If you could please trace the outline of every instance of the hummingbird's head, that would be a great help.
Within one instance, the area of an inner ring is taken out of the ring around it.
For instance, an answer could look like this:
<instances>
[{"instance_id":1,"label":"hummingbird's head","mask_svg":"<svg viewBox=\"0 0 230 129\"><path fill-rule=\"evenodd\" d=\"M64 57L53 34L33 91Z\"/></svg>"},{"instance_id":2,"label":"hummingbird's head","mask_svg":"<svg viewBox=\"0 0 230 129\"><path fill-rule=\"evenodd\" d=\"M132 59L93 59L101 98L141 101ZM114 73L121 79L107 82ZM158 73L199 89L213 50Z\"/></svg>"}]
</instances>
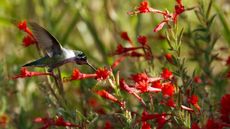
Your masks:
<instances>
[{"instance_id":1,"label":"hummingbird's head","mask_svg":"<svg viewBox=\"0 0 230 129\"><path fill-rule=\"evenodd\" d=\"M83 52L79 51L75 51L74 54L75 52L75 60L76 64L82 65L83 64L87 64L87 58L85 54Z\"/></svg>"},{"instance_id":2,"label":"hummingbird's head","mask_svg":"<svg viewBox=\"0 0 230 129\"><path fill-rule=\"evenodd\" d=\"M83 52L79 51L75 51L74 54L75 52L75 60L76 64L81 65L85 64L89 66L94 70L96 71L96 70L88 61L86 56Z\"/></svg>"}]
</instances>

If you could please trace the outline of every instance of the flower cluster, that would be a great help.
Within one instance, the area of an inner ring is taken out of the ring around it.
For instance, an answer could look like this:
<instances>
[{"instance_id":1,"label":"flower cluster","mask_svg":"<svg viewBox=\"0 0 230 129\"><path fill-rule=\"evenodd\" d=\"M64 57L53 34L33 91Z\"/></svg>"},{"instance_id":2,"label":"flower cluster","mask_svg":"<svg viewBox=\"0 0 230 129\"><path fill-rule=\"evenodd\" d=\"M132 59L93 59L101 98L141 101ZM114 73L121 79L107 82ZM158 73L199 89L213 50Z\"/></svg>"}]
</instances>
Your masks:
<instances>
[{"instance_id":1,"label":"flower cluster","mask_svg":"<svg viewBox=\"0 0 230 129\"><path fill-rule=\"evenodd\" d=\"M27 47L31 45L36 43L36 41L33 34L32 35L32 31L28 28L27 23L25 20L20 22L19 22L17 26L19 29L20 30L25 31L23 32L27 33L27 37L26 35L23 39L23 46Z\"/></svg>"},{"instance_id":2,"label":"flower cluster","mask_svg":"<svg viewBox=\"0 0 230 129\"><path fill-rule=\"evenodd\" d=\"M149 6L149 3L146 1L141 2L137 8L133 11L128 12L129 15L137 14L142 13L151 13L158 14L162 15L164 19L155 27L153 31L156 32L157 32L162 29L165 24L169 25L169 22L172 21L175 23L177 22L177 17L185 11L185 9L182 3L182 0L176 0L177 4L175 6L174 11L173 13L169 13L166 9L166 11L162 11L157 9L155 9Z\"/></svg>"},{"instance_id":3,"label":"flower cluster","mask_svg":"<svg viewBox=\"0 0 230 129\"><path fill-rule=\"evenodd\" d=\"M125 58L123 57L143 57L147 60L151 60L153 59L153 55L151 51L151 49L147 42L148 42L147 37L145 36L141 36L143 35L138 36L137 39L138 43L142 46L134 46L133 42L129 36L128 36L127 32L122 32L121 34L121 38L129 43L130 43L131 47L125 47L121 44L119 44L118 43L117 48L113 54L114 55L118 55L122 56L118 59L119 62ZM143 50L143 52L142 53L137 50ZM115 66L117 65L115 64L114 64ZM113 66L112 67L113 69Z\"/></svg>"}]
</instances>

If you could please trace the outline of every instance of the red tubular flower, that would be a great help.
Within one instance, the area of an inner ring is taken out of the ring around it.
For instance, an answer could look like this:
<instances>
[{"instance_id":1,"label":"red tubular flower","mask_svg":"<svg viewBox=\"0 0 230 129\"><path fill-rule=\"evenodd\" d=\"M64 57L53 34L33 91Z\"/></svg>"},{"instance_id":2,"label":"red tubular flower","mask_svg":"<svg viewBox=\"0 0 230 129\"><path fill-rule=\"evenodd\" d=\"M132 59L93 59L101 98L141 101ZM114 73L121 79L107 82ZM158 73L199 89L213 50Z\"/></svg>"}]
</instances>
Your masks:
<instances>
[{"instance_id":1,"label":"red tubular flower","mask_svg":"<svg viewBox=\"0 0 230 129\"><path fill-rule=\"evenodd\" d=\"M178 15L179 15L185 11L185 9L183 5L182 4L182 0L175 0L177 1L177 5L175 5L175 11L173 17L173 21L176 23Z\"/></svg>"},{"instance_id":2,"label":"red tubular flower","mask_svg":"<svg viewBox=\"0 0 230 129\"><path fill-rule=\"evenodd\" d=\"M164 84L162 88L162 92L163 96L173 96L175 89L175 88L172 83L167 83L165 84Z\"/></svg>"},{"instance_id":3,"label":"red tubular flower","mask_svg":"<svg viewBox=\"0 0 230 129\"><path fill-rule=\"evenodd\" d=\"M162 116L157 118L157 125L158 123L157 128L158 129L162 129L167 122L166 117L167 116Z\"/></svg>"},{"instance_id":4,"label":"red tubular flower","mask_svg":"<svg viewBox=\"0 0 230 129\"><path fill-rule=\"evenodd\" d=\"M147 45L147 37L145 36L138 36L137 41L143 46Z\"/></svg>"},{"instance_id":5,"label":"red tubular flower","mask_svg":"<svg viewBox=\"0 0 230 129\"><path fill-rule=\"evenodd\" d=\"M110 100L117 103L122 107L124 107L124 103L119 101L118 100L117 98L108 92L104 90L100 90L100 91L95 92L102 97L106 99Z\"/></svg>"},{"instance_id":6,"label":"red tubular flower","mask_svg":"<svg viewBox=\"0 0 230 129\"><path fill-rule=\"evenodd\" d=\"M131 79L136 82L144 81L148 81L148 77L149 78L147 74L145 73L139 73L131 75Z\"/></svg>"},{"instance_id":7,"label":"red tubular flower","mask_svg":"<svg viewBox=\"0 0 230 129\"><path fill-rule=\"evenodd\" d=\"M130 15L141 13L147 13L151 12L156 13L161 12L161 11L154 9L150 7L148 2L146 1L142 1L137 8L133 11L128 12L129 16Z\"/></svg>"},{"instance_id":8,"label":"red tubular flower","mask_svg":"<svg viewBox=\"0 0 230 129\"><path fill-rule=\"evenodd\" d=\"M133 46L134 46L132 42L132 41L128 35L128 33L126 32L121 32L121 34L120 35L122 39L127 41Z\"/></svg>"},{"instance_id":9,"label":"red tubular flower","mask_svg":"<svg viewBox=\"0 0 230 129\"><path fill-rule=\"evenodd\" d=\"M188 103L189 103L195 106L195 108L198 108L196 109L200 111L200 106L198 104L198 96L194 95L192 95L192 96L188 98Z\"/></svg>"},{"instance_id":10,"label":"red tubular flower","mask_svg":"<svg viewBox=\"0 0 230 129\"><path fill-rule=\"evenodd\" d=\"M143 80L144 81L139 81L139 82L135 84L135 88L141 91L141 93L147 92L148 88L148 82Z\"/></svg>"},{"instance_id":11,"label":"red tubular flower","mask_svg":"<svg viewBox=\"0 0 230 129\"><path fill-rule=\"evenodd\" d=\"M168 99L166 105L170 107L176 107L176 105L173 98L172 97Z\"/></svg>"},{"instance_id":12,"label":"red tubular flower","mask_svg":"<svg viewBox=\"0 0 230 129\"><path fill-rule=\"evenodd\" d=\"M34 37L31 31L27 26L27 22L25 20L20 22L17 24L17 27L21 30L22 30L32 37L34 38Z\"/></svg>"},{"instance_id":13,"label":"red tubular flower","mask_svg":"<svg viewBox=\"0 0 230 129\"><path fill-rule=\"evenodd\" d=\"M161 89L162 87L162 85L159 79L158 81L156 81L152 82L152 87Z\"/></svg>"},{"instance_id":14,"label":"red tubular flower","mask_svg":"<svg viewBox=\"0 0 230 129\"><path fill-rule=\"evenodd\" d=\"M111 72L112 71L105 68L98 68L96 72L96 79L99 80L104 80L108 78Z\"/></svg>"},{"instance_id":15,"label":"red tubular flower","mask_svg":"<svg viewBox=\"0 0 230 129\"><path fill-rule=\"evenodd\" d=\"M193 78L194 82L200 84L198 83L202 83L202 81L200 77L201 76L196 76Z\"/></svg>"},{"instance_id":16,"label":"red tubular flower","mask_svg":"<svg viewBox=\"0 0 230 129\"><path fill-rule=\"evenodd\" d=\"M224 126L220 123L212 119L208 119L208 120L205 126L205 129L222 129L223 127Z\"/></svg>"},{"instance_id":17,"label":"red tubular flower","mask_svg":"<svg viewBox=\"0 0 230 129\"><path fill-rule=\"evenodd\" d=\"M197 123L193 123L192 122L191 129L200 129L200 128Z\"/></svg>"},{"instance_id":18,"label":"red tubular flower","mask_svg":"<svg viewBox=\"0 0 230 129\"><path fill-rule=\"evenodd\" d=\"M143 122L142 123L142 128L140 129L151 129L150 124L149 124L145 121Z\"/></svg>"},{"instance_id":19,"label":"red tubular flower","mask_svg":"<svg viewBox=\"0 0 230 129\"><path fill-rule=\"evenodd\" d=\"M36 41L29 35L27 35L27 36L23 38L23 46L27 47L31 45L36 43Z\"/></svg>"},{"instance_id":20,"label":"red tubular flower","mask_svg":"<svg viewBox=\"0 0 230 129\"><path fill-rule=\"evenodd\" d=\"M34 119L34 122L39 123L43 123L43 127L40 129L47 129L52 126L56 126L69 127L80 127L79 125L73 124L69 122L64 121L63 117L59 116L58 115L56 119L52 118L48 118L46 117L44 118L38 117Z\"/></svg>"},{"instance_id":21,"label":"red tubular flower","mask_svg":"<svg viewBox=\"0 0 230 129\"><path fill-rule=\"evenodd\" d=\"M23 78L35 76L39 76L48 75L52 76L52 74L51 73L41 72L32 72L27 70L27 68L23 67L22 66L20 73L21 74L16 75L13 77L12 78L12 79Z\"/></svg>"},{"instance_id":22,"label":"red tubular flower","mask_svg":"<svg viewBox=\"0 0 230 129\"><path fill-rule=\"evenodd\" d=\"M105 125L104 129L112 129L112 125L110 121L107 120L105 123Z\"/></svg>"},{"instance_id":23,"label":"red tubular flower","mask_svg":"<svg viewBox=\"0 0 230 129\"><path fill-rule=\"evenodd\" d=\"M166 58L168 62L173 63L172 55L170 53L166 53L168 54L165 54L165 58Z\"/></svg>"},{"instance_id":24,"label":"red tubular flower","mask_svg":"<svg viewBox=\"0 0 230 129\"><path fill-rule=\"evenodd\" d=\"M223 121L227 123L230 124L230 94L225 94L221 99L221 106L220 110L222 122Z\"/></svg>"},{"instance_id":25,"label":"red tubular flower","mask_svg":"<svg viewBox=\"0 0 230 129\"><path fill-rule=\"evenodd\" d=\"M127 85L124 79L122 79L119 81L120 87L121 89L129 93L130 94L134 95L144 106L146 105L144 101L137 93L139 93L139 91L134 88L129 87L128 83Z\"/></svg>"},{"instance_id":26,"label":"red tubular flower","mask_svg":"<svg viewBox=\"0 0 230 129\"><path fill-rule=\"evenodd\" d=\"M166 68L164 69L163 70L161 74L161 77L166 80L171 78L173 76L171 71L170 71Z\"/></svg>"}]
</instances>

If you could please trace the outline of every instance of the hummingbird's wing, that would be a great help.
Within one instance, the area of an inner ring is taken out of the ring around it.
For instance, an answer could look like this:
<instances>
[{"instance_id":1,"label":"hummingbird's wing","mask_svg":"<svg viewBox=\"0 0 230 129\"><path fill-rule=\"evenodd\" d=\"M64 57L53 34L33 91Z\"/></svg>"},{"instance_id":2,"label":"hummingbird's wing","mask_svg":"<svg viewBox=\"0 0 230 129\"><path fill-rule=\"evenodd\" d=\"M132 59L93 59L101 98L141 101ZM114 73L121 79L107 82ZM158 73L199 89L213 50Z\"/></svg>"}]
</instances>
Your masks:
<instances>
[{"instance_id":1,"label":"hummingbird's wing","mask_svg":"<svg viewBox=\"0 0 230 129\"><path fill-rule=\"evenodd\" d=\"M51 56L58 54L62 54L62 47L56 38L53 36L45 29L36 23L32 22L29 22L30 27L31 26L33 34L34 34L36 40L37 40L39 47L41 47L49 57L53 57Z\"/></svg>"}]
</instances>

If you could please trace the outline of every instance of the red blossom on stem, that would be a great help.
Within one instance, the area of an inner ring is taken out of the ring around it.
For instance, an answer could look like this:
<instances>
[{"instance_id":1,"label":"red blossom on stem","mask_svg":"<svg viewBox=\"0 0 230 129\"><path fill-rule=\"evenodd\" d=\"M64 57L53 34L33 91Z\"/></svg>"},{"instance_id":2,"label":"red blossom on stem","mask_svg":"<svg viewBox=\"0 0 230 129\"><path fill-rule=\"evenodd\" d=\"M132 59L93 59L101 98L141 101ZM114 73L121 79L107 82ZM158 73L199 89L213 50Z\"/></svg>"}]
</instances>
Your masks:
<instances>
[{"instance_id":1,"label":"red blossom on stem","mask_svg":"<svg viewBox=\"0 0 230 129\"><path fill-rule=\"evenodd\" d=\"M190 96L188 99L188 103L189 103L195 106L195 109L196 107L199 112L200 110L200 106L198 104L198 96L194 95Z\"/></svg>"},{"instance_id":2,"label":"red blossom on stem","mask_svg":"<svg viewBox=\"0 0 230 129\"><path fill-rule=\"evenodd\" d=\"M221 106L220 110L221 116L222 121L223 121L229 124L230 124L230 94L225 94L221 99L221 104L220 102Z\"/></svg>"},{"instance_id":3,"label":"red blossom on stem","mask_svg":"<svg viewBox=\"0 0 230 129\"><path fill-rule=\"evenodd\" d=\"M175 88L172 83L167 83L165 84L164 84L162 88L162 92L163 96L173 96L174 94Z\"/></svg>"},{"instance_id":4,"label":"red blossom on stem","mask_svg":"<svg viewBox=\"0 0 230 129\"><path fill-rule=\"evenodd\" d=\"M131 79L136 82L143 81L148 81L148 77L149 78L147 74L145 73L136 73L138 74L133 74L131 75Z\"/></svg>"},{"instance_id":5,"label":"red blossom on stem","mask_svg":"<svg viewBox=\"0 0 230 129\"><path fill-rule=\"evenodd\" d=\"M118 82L120 83L120 88L125 91L129 93L130 94L134 95L144 106L146 105L143 99L136 93L139 91L134 88L130 87L129 86L125 81L126 80L122 79Z\"/></svg>"},{"instance_id":6,"label":"red blossom on stem","mask_svg":"<svg viewBox=\"0 0 230 129\"><path fill-rule=\"evenodd\" d=\"M151 129L150 124L149 124L145 121L143 122L142 123L142 128L140 129Z\"/></svg>"},{"instance_id":7,"label":"red blossom on stem","mask_svg":"<svg viewBox=\"0 0 230 129\"><path fill-rule=\"evenodd\" d=\"M64 117L58 116L56 117L58 118L50 118L44 117L46 118L39 117L35 118L34 121L36 123L42 123L43 125L44 126L40 128L42 129L47 129L52 126L56 126L69 127L79 127L81 126L68 122L67 122L62 118Z\"/></svg>"},{"instance_id":8,"label":"red blossom on stem","mask_svg":"<svg viewBox=\"0 0 230 129\"><path fill-rule=\"evenodd\" d=\"M193 78L194 82L200 84L198 83L202 83L202 81L200 77L201 76L196 76Z\"/></svg>"},{"instance_id":9,"label":"red blossom on stem","mask_svg":"<svg viewBox=\"0 0 230 129\"><path fill-rule=\"evenodd\" d=\"M147 45L147 37L145 36L138 36L137 41L143 46Z\"/></svg>"},{"instance_id":10,"label":"red blossom on stem","mask_svg":"<svg viewBox=\"0 0 230 129\"><path fill-rule=\"evenodd\" d=\"M120 35L123 40L127 41L133 46L134 46L132 42L132 41L128 35L128 33L126 32L121 32L121 34Z\"/></svg>"},{"instance_id":11,"label":"red blossom on stem","mask_svg":"<svg viewBox=\"0 0 230 129\"><path fill-rule=\"evenodd\" d=\"M25 32L32 37L33 37L34 40L34 37L31 30L27 27L27 22L25 20L20 22L17 24L17 26L19 29L20 30L24 31Z\"/></svg>"},{"instance_id":12,"label":"red blossom on stem","mask_svg":"<svg viewBox=\"0 0 230 129\"><path fill-rule=\"evenodd\" d=\"M35 76L41 76L48 75L53 76L53 74L52 73L40 72L32 72L27 70L27 68L23 67L22 66L20 73L21 74L16 75L13 77L12 78L12 79L23 78Z\"/></svg>"},{"instance_id":13,"label":"red blossom on stem","mask_svg":"<svg viewBox=\"0 0 230 129\"><path fill-rule=\"evenodd\" d=\"M100 90L96 92L97 94L104 98L112 101L119 104L121 107L124 107L124 103L119 101L117 98L105 90Z\"/></svg>"},{"instance_id":14,"label":"red blossom on stem","mask_svg":"<svg viewBox=\"0 0 230 129\"><path fill-rule=\"evenodd\" d=\"M200 129L199 125L196 123L192 123L191 128L192 129Z\"/></svg>"},{"instance_id":15,"label":"red blossom on stem","mask_svg":"<svg viewBox=\"0 0 230 129\"><path fill-rule=\"evenodd\" d=\"M168 62L173 63L172 55L169 53L168 53L164 55Z\"/></svg>"},{"instance_id":16,"label":"red blossom on stem","mask_svg":"<svg viewBox=\"0 0 230 129\"><path fill-rule=\"evenodd\" d=\"M205 129L222 129L223 127L223 125L217 121L216 121L213 119L208 119L208 120L204 128Z\"/></svg>"},{"instance_id":17,"label":"red blossom on stem","mask_svg":"<svg viewBox=\"0 0 230 129\"><path fill-rule=\"evenodd\" d=\"M176 22L177 20L178 15L179 15L185 11L185 9L183 5L182 4L182 0L175 0L177 1L177 5L175 5L175 11L173 17L173 21Z\"/></svg>"},{"instance_id":18,"label":"red blossom on stem","mask_svg":"<svg viewBox=\"0 0 230 129\"><path fill-rule=\"evenodd\" d=\"M29 35L28 35L24 37L23 40L23 46L27 47L31 45L36 43L37 42L33 39L35 38L33 38Z\"/></svg>"},{"instance_id":19,"label":"red blossom on stem","mask_svg":"<svg viewBox=\"0 0 230 129\"><path fill-rule=\"evenodd\" d=\"M171 78L173 76L171 71L170 71L166 68L164 69L163 70L161 74L161 77L166 80Z\"/></svg>"},{"instance_id":20,"label":"red blossom on stem","mask_svg":"<svg viewBox=\"0 0 230 129\"><path fill-rule=\"evenodd\" d=\"M99 80L106 80L109 76L111 72L112 71L105 68L98 68L96 72L96 79Z\"/></svg>"}]
</instances>

